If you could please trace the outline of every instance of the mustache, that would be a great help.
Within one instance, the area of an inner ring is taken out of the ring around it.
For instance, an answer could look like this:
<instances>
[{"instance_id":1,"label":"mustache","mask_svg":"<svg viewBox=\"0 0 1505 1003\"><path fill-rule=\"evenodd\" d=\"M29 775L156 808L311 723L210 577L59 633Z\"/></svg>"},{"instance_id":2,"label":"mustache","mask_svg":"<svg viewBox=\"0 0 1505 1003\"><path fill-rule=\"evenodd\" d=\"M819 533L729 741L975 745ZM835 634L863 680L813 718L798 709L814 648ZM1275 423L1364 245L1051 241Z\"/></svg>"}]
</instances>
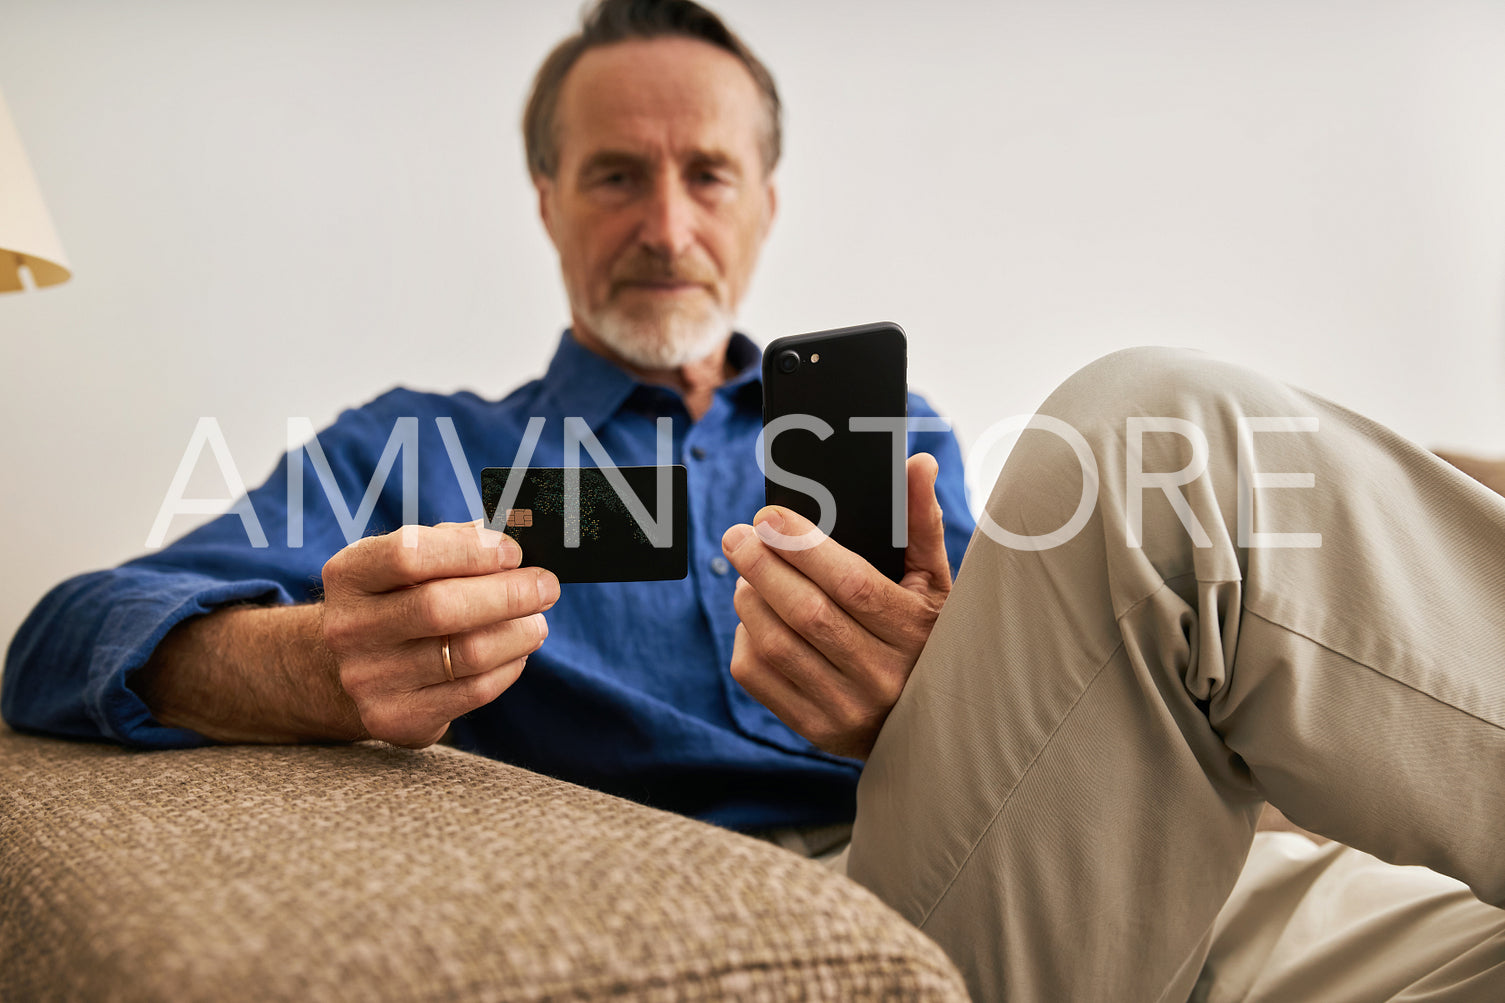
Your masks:
<instances>
[{"instance_id":1,"label":"mustache","mask_svg":"<svg viewBox=\"0 0 1505 1003\"><path fill-rule=\"evenodd\" d=\"M612 269L611 280L613 285L644 282L653 283L684 283L708 286L714 285L716 278L714 270L709 264L697 256L688 254L674 259L641 251L637 251L621 259Z\"/></svg>"}]
</instances>

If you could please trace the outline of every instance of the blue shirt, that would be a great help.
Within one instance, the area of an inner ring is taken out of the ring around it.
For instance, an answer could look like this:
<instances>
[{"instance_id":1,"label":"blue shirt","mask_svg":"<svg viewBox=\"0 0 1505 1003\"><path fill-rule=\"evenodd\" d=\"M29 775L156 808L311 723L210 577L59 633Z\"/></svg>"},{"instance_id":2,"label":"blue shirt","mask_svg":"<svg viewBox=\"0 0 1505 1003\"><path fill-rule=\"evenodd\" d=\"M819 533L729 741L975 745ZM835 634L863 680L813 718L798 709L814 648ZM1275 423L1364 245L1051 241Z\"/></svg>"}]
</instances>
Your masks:
<instances>
[{"instance_id":1,"label":"blue shirt","mask_svg":"<svg viewBox=\"0 0 1505 1003\"><path fill-rule=\"evenodd\" d=\"M417 421L417 449L393 464L364 533L389 532L404 523L402 461L417 463L416 523L474 519L440 427L451 420L473 495L481 467L511 465L530 417L546 419L532 464L563 466L565 417L580 416L618 465L656 463L656 418L672 417L674 461L688 467L690 575L682 581L567 585L548 616L550 636L501 698L453 722L453 736L462 748L648 804L739 829L850 820L860 763L821 752L780 722L731 678L729 668L737 616L731 599L737 576L721 556L720 537L731 524L748 521L764 502L754 445L762 423L759 351L746 337L735 335L728 355L738 375L716 390L709 412L693 424L677 393L640 383L565 333L546 374L498 401L397 389L343 415L316 436L350 513L356 512L400 418ZM169 546L114 569L75 577L52 590L24 622L8 652L0 710L14 728L163 748L207 744L203 735L158 724L129 682L170 628L185 619L231 603L283 604L318 600L323 563L348 541L308 450L294 456L302 470L302 546L289 546L288 463L248 497L268 545L252 547L244 521L232 511ZM948 553L955 569L971 532L959 449L951 433L911 433L908 448L937 456ZM910 416L935 414L920 397L910 394Z\"/></svg>"}]
</instances>

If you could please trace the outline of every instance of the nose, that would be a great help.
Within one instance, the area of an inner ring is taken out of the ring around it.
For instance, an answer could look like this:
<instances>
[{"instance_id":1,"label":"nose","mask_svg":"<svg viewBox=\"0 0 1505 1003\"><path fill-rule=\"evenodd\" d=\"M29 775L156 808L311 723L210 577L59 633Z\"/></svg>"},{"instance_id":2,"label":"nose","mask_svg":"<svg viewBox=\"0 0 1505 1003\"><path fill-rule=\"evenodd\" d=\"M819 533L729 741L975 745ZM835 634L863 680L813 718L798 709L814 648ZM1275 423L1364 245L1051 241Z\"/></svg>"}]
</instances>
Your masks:
<instances>
[{"instance_id":1,"label":"nose","mask_svg":"<svg viewBox=\"0 0 1505 1003\"><path fill-rule=\"evenodd\" d=\"M670 172L663 172L656 180L651 193L645 201L645 215L640 232L640 240L647 248L669 260L675 260L688 250L693 238L694 216L694 203L682 180Z\"/></svg>"}]
</instances>

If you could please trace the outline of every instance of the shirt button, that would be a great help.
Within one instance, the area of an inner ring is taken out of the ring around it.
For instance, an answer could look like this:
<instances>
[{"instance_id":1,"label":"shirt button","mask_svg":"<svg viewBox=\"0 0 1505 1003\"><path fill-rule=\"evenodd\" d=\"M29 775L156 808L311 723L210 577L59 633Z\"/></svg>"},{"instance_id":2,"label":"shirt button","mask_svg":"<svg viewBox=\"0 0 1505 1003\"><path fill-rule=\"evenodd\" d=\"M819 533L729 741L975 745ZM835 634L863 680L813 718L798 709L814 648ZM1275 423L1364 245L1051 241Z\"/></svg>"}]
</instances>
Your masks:
<instances>
[{"instance_id":1,"label":"shirt button","mask_svg":"<svg viewBox=\"0 0 1505 1003\"><path fill-rule=\"evenodd\" d=\"M691 456L697 460L704 460L708 455L706 450L702 447L698 446L694 446L691 450Z\"/></svg>"},{"instance_id":2,"label":"shirt button","mask_svg":"<svg viewBox=\"0 0 1505 1003\"><path fill-rule=\"evenodd\" d=\"M729 561L719 556L714 558L710 562L710 567L714 574L721 576L726 575L730 569Z\"/></svg>"}]
</instances>

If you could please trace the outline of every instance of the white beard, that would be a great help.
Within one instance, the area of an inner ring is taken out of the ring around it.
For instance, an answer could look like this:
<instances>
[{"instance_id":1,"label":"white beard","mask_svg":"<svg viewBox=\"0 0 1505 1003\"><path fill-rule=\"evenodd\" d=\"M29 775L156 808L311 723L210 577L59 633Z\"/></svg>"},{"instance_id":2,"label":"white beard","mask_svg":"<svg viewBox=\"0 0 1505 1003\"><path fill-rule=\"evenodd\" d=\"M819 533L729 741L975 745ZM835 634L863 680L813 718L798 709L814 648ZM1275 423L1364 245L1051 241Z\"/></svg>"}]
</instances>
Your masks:
<instances>
[{"instance_id":1,"label":"white beard","mask_svg":"<svg viewBox=\"0 0 1505 1003\"><path fill-rule=\"evenodd\" d=\"M694 307L670 310L654 314L632 314L610 305L593 314L581 313L592 332L610 349L632 365L647 370L673 369L701 360L721 346L731 333L734 323L734 316L715 302Z\"/></svg>"}]
</instances>

